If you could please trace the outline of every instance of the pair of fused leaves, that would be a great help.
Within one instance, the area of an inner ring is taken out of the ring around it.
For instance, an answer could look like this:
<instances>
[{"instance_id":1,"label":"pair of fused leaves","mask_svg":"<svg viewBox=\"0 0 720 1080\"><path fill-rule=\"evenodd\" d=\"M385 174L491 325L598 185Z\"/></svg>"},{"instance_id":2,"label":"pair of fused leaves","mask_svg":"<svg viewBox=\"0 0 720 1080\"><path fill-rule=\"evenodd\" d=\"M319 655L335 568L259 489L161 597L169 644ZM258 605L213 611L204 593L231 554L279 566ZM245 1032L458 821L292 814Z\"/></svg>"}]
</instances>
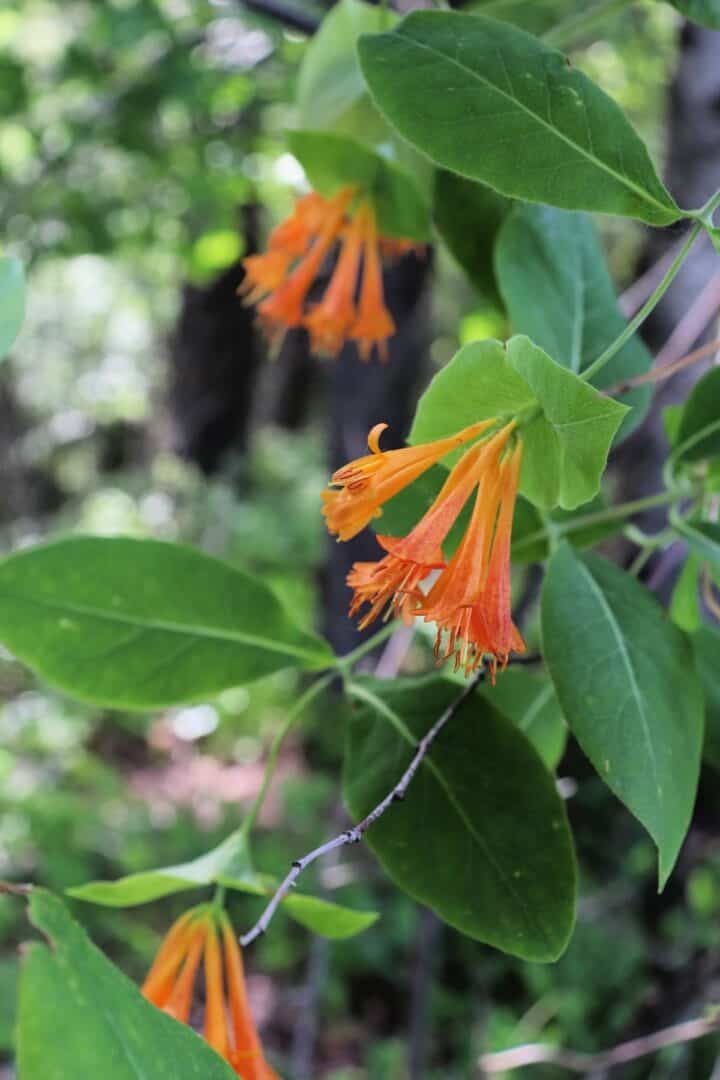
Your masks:
<instances>
[{"instance_id":1,"label":"pair of fused leaves","mask_svg":"<svg viewBox=\"0 0 720 1080\"><path fill-rule=\"evenodd\" d=\"M496 341L476 342L461 349L447 366L436 375L419 403L410 438L415 443L444 437L482 418L516 415L527 417L521 431L524 447L520 492L539 507L572 509L591 499L597 492L611 443L627 410L625 406L599 394L590 385L561 366L524 336L515 336L505 345Z\"/></svg>"}]
</instances>

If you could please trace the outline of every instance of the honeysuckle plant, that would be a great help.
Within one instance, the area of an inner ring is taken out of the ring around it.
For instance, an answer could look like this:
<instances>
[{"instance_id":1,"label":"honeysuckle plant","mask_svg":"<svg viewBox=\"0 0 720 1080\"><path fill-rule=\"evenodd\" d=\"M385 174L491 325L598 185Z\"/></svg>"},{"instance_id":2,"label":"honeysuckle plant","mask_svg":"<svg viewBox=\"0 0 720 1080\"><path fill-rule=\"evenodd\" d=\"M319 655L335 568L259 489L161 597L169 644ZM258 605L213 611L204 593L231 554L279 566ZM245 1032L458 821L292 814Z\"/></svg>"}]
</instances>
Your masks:
<instances>
[{"instance_id":1,"label":"honeysuckle plant","mask_svg":"<svg viewBox=\"0 0 720 1080\"><path fill-rule=\"evenodd\" d=\"M329 531L342 543L366 528L376 532L377 560L355 564L348 578L348 617L385 624L352 653L338 657L312 627L298 625L262 578L183 545L120 537L62 538L11 553L0 564L0 640L43 679L80 699L109 708L147 710L199 700L280 670L294 669L308 681L269 748L265 782L247 816L221 846L189 863L71 889L76 899L120 908L187 890L208 889L208 897L171 929L141 993L90 944L59 899L39 889L30 892L30 918L51 944L34 943L25 956L20 1009L19 1065L23 1077L272 1077L247 1007L240 950L267 930L278 907L317 932L340 938L368 929L376 918L291 889L307 865L331 851L365 838L390 879L459 932L525 960L550 963L562 955L573 929L577 876L571 831L554 775L567 735L575 737L603 781L648 832L657 846L661 889L671 874L691 818L704 744L705 703L719 693L720 526L716 523L720 417L720 379L712 368L666 422L670 450L661 491L627 503L609 503L603 482L612 450L643 421L659 371L636 333L704 233L720 248L713 216L720 192L700 207L681 208L663 184L644 144L617 104L562 53L614 3L583 7L539 37L481 12L417 11L400 20L387 6L339 0L309 45L298 80L297 124L286 137L308 180L290 216L270 233L265 250L246 259L242 294L271 338L303 326L316 353L332 357L350 340L368 362L382 362L395 327L383 294L383 263L446 241L472 281L492 273L513 335L466 344L430 381L419 402L406 448L382 450L383 415L368 434L369 454L337 470L316 499ZM252 833L285 735L321 694L342 693L350 703L342 784L348 815L346 830L297 859L282 882L255 869ZM687 230L671 264L629 323L619 311L591 212ZM436 641L423 674L379 679L357 673L357 665L394 632L409 625L423 642L427 624ZM682 540L690 553L668 612L637 576L647 557ZM6 351L19 326L21 281L16 263L0 263L0 343ZM511 598L528 562L543 567L538 619L518 625ZM223 908L231 890L265 904L258 921L238 935ZM590 548L623 530L638 550L628 571ZM201 960L205 970L204 1041L176 1021L192 1022ZM668 507L667 528L651 537L632 526L638 512ZM716 7L677 2L679 8L720 28ZM329 282L320 298L310 288L329 269ZM458 228L483 242L457 244ZM80 1022L84 1040L61 1037ZM542 698L543 725L532 723Z\"/></svg>"}]
</instances>

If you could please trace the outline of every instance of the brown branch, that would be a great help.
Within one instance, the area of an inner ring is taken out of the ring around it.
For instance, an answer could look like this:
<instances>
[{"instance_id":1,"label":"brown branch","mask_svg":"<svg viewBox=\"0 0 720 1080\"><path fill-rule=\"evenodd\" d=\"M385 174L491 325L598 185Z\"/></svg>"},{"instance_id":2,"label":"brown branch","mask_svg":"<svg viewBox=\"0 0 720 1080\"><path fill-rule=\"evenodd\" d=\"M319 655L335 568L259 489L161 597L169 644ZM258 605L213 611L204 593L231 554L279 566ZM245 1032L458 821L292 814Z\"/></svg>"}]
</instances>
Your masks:
<instances>
[{"instance_id":1,"label":"brown branch","mask_svg":"<svg viewBox=\"0 0 720 1080\"><path fill-rule=\"evenodd\" d=\"M28 896L32 891L34 887L31 883L16 883L0 881L0 895L5 895Z\"/></svg>"},{"instance_id":2,"label":"brown branch","mask_svg":"<svg viewBox=\"0 0 720 1080\"><path fill-rule=\"evenodd\" d=\"M659 367L655 367L651 370L617 384L602 391L607 395L621 395L638 386L659 382L668 378L699 361L712 355L720 350L720 339L717 339L691 352L677 360Z\"/></svg>"},{"instance_id":3,"label":"brown branch","mask_svg":"<svg viewBox=\"0 0 720 1080\"><path fill-rule=\"evenodd\" d=\"M420 741L410 763L395 786L370 812L362 821L293 862L291 869L270 900L256 924L240 940L243 948L265 932L279 905L292 889L301 873L315 861L346 845L360 842L368 830L394 803L402 801L416 773L435 740L446 725L455 715L485 677L486 671L481 669L467 684L459 695L440 716Z\"/></svg>"},{"instance_id":4,"label":"brown branch","mask_svg":"<svg viewBox=\"0 0 720 1080\"><path fill-rule=\"evenodd\" d=\"M544 1044L532 1043L495 1053L482 1055L479 1061L481 1075L495 1074L535 1064L553 1064L573 1072L585 1074L608 1069L618 1065L625 1064L667 1047L686 1043L720 1031L720 1013L716 1012L706 1019L697 1019L672 1026L642 1037L622 1043L608 1050L593 1054L561 1049Z\"/></svg>"}]
</instances>

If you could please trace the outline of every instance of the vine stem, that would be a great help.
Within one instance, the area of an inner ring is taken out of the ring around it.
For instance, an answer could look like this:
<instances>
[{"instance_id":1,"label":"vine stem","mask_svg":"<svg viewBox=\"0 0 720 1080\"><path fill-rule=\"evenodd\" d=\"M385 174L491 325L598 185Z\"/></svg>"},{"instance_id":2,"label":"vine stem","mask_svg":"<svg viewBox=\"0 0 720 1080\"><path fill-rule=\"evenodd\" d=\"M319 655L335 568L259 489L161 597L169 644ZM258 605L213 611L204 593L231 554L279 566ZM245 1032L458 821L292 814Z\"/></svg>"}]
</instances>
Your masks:
<instances>
[{"instance_id":1,"label":"vine stem","mask_svg":"<svg viewBox=\"0 0 720 1080\"><path fill-rule=\"evenodd\" d=\"M712 227L712 219L714 211L720 203L720 189L709 198L703 207L696 211L686 212L685 216L694 219L694 223L686 238L662 279L644 304L618 337L581 374L581 378L589 380L605 367L642 324L663 296L681 268L695 241L702 231Z\"/></svg>"},{"instance_id":2,"label":"vine stem","mask_svg":"<svg viewBox=\"0 0 720 1080\"><path fill-rule=\"evenodd\" d=\"M695 241L705 227L701 221L696 221L690 230L686 239L661 281L644 304L618 337L580 374L582 379L589 380L603 369L639 328L663 296L681 268Z\"/></svg>"},{"instance_id":3,"label":"vine stem","mask_svg":"<svg viewBox=\"0 0 720 1080\"><path fill-rule=\"evenodd\" d=\"M537 542L552 537L559 539L570 533L577 532L589 527L629 517L655 507L677 503L691 495L688 491L669 490L624 503L562 522L553 523L552 529L540 529L524 537L513 545L512 551L515 554Z\"/></svg>"},{"instance_id":4,"label":"vine stem","mask_svg":"<svg viewBox=\"0 0 720 1080\"><path fill-rule=\"evenodd\" d=\"M239 941L244 948L265 932L282 900L288 895L300 875L306 868L319 859L344 846L360 842L368 830L394 803L402 801L416 773L435 740L448 723L458 712L486 676L486 670L480 670L467 684L459 695L438 718L420 741L408 766L396 784L362 821L294 861L290 870L270 900L257 922Z\"/></svg>"},{"instance_id":5,"label":"vine stem","mask_svg":"<svg viewBox=\"0 0 720 1080\"><path fill-rule=\"evenodd\" d=\"M602 0L589 10L580 12L560 22L542 36L542 40L547 44L557 48L564 48L566 44L572 43L577 37L593 27L597 23L628 6L634 0Z\"/></svg>"},{"instance_id":6,"label":"vine stem","mask_svg":"<svg viewBox=\"0 0 720 1080\"><path fill-rule=\"evenodd\" d=\"M282 725L275 734L271 744L260 790L257 795L240 829L241 835L247 837L254 826L267 794L277 763L282 744L297 719L308 706L329 684L336 675L333 671L315 681L300 697L288 712Z\"/></svg>"}]
</instances>

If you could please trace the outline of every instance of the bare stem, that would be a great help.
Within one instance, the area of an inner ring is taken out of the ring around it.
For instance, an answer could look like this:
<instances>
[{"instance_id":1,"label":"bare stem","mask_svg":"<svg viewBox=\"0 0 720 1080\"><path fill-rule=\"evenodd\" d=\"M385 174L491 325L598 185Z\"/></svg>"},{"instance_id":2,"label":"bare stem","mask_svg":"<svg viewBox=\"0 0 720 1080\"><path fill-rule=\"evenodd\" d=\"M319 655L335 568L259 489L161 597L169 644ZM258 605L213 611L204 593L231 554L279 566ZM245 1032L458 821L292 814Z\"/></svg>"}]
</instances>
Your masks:
<instances>
[{"instance_id":1,"label":"bare stem","mask_svg":"<svg viewBox=\"0 0 720 1080\"><path fill-rule=\"evenodd\" d=\"M636 387L650 383L657 383L668 378L701 360L707 358L720 350L720 338L698 348L677 360L660 367L656 367L648 371L617 384L603 391L607 395L618 395L623 394Z\"/></svg>"},{"instance_id":2,"label":"bare stem","mask_svg":"<svg viewBox=\"0 0 720 1080\"><path fill-rule=\"evenodd\" d=\"M292 889L301 873L314 862L339 848L360 842L369 828L396 802L402 801L412 780L433 743L445 726L457 713L485 676L486 672L482 669L469 681L460 694L439 717L418 744L413 758L395 786L370 812L362 821L293 862L292 867L270 900L255 926L239 940L244 948L265 932L279 905Z\"/></svg>"},{"instance_id":3,"label":"bare stem","mask_svg":"<svg viewBox=\"0 0 720 1080\"><path fill-rule=\"evenodd\" d=\"M611 1049L594 1054L573 1051L538 1043L532 1043L495 1053L483 1055L479 1061L481 1075L500 1073L534 1064L553 1064L570 1071L587 1075L607 1070L615 1066L625 1064L667 1047L681 1044L701 1038L720 1030L720 1015L714 1015L708 1018L697 1019L672 1026L643 1037L625 1042Z\"/></svg>"}]
</instances>

